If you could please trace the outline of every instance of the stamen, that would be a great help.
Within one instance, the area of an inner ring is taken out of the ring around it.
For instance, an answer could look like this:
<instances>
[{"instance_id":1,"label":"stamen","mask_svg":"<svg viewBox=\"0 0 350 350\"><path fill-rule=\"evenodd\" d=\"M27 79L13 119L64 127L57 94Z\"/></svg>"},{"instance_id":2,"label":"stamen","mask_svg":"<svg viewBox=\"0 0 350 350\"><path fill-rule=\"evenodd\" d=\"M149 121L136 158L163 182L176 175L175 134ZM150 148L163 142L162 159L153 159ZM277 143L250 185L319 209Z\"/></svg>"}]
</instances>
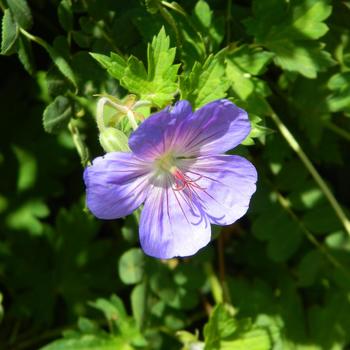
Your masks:
<instances>
[{"instance_id":1,"label":"stamen","mask_svg":"<svg viewBox=\"0 0 350 350\"><path fill-rule=\"evenodd\" d=\"M197 195L197 191L195 190L206 190L200 186L197 182L203 177L199 176L197 179L192 179L177 168L171 173L174 177L174 185L173 190L176 191L180 191L187 190L186 192L189 196L190 201L191 203L193 199L193 195Z\"/></svg>"}]
</instances>

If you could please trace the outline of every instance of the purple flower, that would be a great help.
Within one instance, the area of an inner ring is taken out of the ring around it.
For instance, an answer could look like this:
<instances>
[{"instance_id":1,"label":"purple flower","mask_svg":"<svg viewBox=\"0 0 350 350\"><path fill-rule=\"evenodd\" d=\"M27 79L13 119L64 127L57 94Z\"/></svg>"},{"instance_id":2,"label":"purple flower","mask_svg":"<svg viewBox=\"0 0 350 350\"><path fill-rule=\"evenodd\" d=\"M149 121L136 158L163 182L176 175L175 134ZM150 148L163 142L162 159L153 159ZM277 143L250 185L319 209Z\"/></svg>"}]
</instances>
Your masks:
<instances>
[{"instance_id":1,"label":"purple flower","mask_svg":"<svg viewBox=\"0 0 350 350\"><path fill-rule=\"evenodd\" d=\"M212 102L193 112L190 103L184 100L149 117L130 135L129 144L132 153L113 152L95 159L92 165L86 168L84 173L87 195L87 206L96 217L103 219L114 219L126 216L143 204L139 230L141 245L146 254L159 258L171 258L177 256L190 256L209 243L211 235L210 223L218 225L230 225L246 213L252 195L256 189L257 174L253 165L243 157L223 154L242 142L250 132L250 123L246 112L227 100L219 100Z\"/></svg>"}]
</instances>

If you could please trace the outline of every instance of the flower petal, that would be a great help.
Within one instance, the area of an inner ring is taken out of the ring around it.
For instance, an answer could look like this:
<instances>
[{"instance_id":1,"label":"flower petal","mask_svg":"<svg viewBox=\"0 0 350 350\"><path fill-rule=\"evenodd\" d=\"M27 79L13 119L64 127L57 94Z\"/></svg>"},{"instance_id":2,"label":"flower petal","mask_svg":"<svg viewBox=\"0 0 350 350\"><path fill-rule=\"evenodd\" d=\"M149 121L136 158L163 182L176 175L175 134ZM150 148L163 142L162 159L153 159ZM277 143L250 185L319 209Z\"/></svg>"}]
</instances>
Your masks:
<instances>
[{"instance_id":1,"label":"flower petal","mask_svg":"<svg viewBox=\"0 0 350 350\"><path fill-rule=\"evenodd\" d=\"M172 144L174 144L178 137L178 133L183 119L192 113L192 109L190 103L184 100L178 102L171 108L167 108L159 112L152 115L141 124L136 131L132 133L129 139L129 147L135 154L145 159L153 159L159 155L163 154L169 150Z\"/></svg>"},{"instance_id":2,"label":"flower petal","mask_svg":"<svg viewBox=\"0 0 350 350\"><path fill-rule=\"evenodd\" d=\"M84 172L84 181L86 186L87 200L87 205L90 211L97 217L101 219L113 219L122 217L131 213L144 202L149 184L148 180L149 176L149 164L143 162L130 153L114 152L106 154L104 157L99 157L94 160L92 165L87 167Z\"/></svg>"},{"instance_id":3,"label":"flower petal","mask_svg":"<svg viewBox=\"0 0 350 350\"><path fill-rule=\"evenodd\" d=\"M223 153L235 147L239 144L247 137L250 132L251 128L247 113L228 100L222 99L211 102L199 109L189 117L186 120L182 125L183 131L187 133L185 145L186 155L207 155Z\"/></svg>"},{"instance_id":4,"label":"flower petal","mask_svg":"<svg viewBox=\"0 0 350 350\"><path fill-rule=\"evenodd\" d=\"M233 155L221 155L217 156L200 157L192 164L188 161L183 161L183 163L188 162L187 175L194 179L198 179L196 183L201 189L196 190L201 202L203 209L207 214L211 223L219 225L227 225L231 224L244 215L248 209L249 204L251 197L256 189L257 173L255 168L249 161L242 157Z\"/></svg>"},{"instance_id":5,"label":"flower petal","mask_svg":"<svg viewBox=\"0 0 350 350\"><path fill-rule=\"evenodd\" d=\"M179 101L172 109L168 108L153 115L146 119L130 137L129 142L129 146L133 152L144 159L153 159L162 154L169 152L173 152L178 156L193 156L223 153L233 148L243 141L250 132L250 123L246 112L227 100L222 99L209 103L192 114L191 106L187 100Z\"/></svg>"},{"instance_id":6,"label":"flower petal","mask_svg":"<svg viewBox=\"0 0 350 350\"><path fill-rule=\"evenodd\" d=\"M201 248L205 246L209 243L211 235L211 230L209 221L205 214L194 202L190 203L188 198L181 192L174 191L170 186L161 186L157 187L153 187L149 193L142 212L140 222L140 237L141 245L146 254L154 257L166 259L178 256L183 257L193 255Z\"/></svg>"}]
</instances>

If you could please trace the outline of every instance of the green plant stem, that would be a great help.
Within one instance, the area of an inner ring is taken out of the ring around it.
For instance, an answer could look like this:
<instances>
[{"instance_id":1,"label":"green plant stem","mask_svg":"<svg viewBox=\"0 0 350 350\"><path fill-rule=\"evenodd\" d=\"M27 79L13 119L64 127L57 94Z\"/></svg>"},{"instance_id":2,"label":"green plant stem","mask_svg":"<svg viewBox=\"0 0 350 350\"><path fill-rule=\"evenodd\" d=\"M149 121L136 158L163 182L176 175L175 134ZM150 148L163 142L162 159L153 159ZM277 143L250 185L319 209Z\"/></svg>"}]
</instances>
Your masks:
<instances>
[{"instance_id":1,"label":"green plant stem","mask_svg":"<svg viewBox=\"0 0 350 350\"><path fill-rule=\"evenodd\" d=\"M71 119L68 125L68 128L70 132L76 149L81 161L82 166L85 167L89 164L89 153L87 148L83 140L82 139L78 129L73 123Z\"/></svg>"},{"instance_id":2,"label":"green plant stem","mask_svg":"<svg viewBox=\"0 0 350 350\"><path fill-rule=\"evenodd\" d=\"M315 237L305 226L296 215L291 208L288 200L281 194L278 191L274 190L274 194L275 194L278 202L283 208L291 217L295 222L297 222L300 228L307 238L326 258L334 267L340 269L344 273L350 278L350 272L331 254L325 246L318 241Z\"/></svg>"},{"instance_id":3,"label":"green plant stem","mask_svg":"<svg viewBox=\"0 0 350 350\"><path fill-rule=\"evenodd\" d=\"M182 45L181 40L181 36L177 25L175 20L169 11L160 4L159 4L158 8L160 13L164 19L171 27L175 33L177 45L179 47L183 46Z\"/></svg>"},{"instance_id":4,"label":"green plant stem","mask_svg":"<svg viewBox=\"0 0 350 350\"><path fill-rule=\"evenodd\" d=\"M312 163L302 149L297 141L291 133L278 116L278 115L271 110L270 116L289 145L297 154L320 188L329 202L343 226L348 235L350 236L350 222L342 208L336 199L326 183L320 175Z\"/></svg>"},{"instance_id":5,"label":"green plant stem","mask_svg":"<svg viewBox=\"0 0 350 350\"><path fill-rule=\"evenodd\" d=\"M38 37L31 34L22 28L20 27L19 29L21 33L25 36L30 40L35 42L41 46L46 49L47 45L47 43L42 39Z\"/></svg>"},{"instance_id":6,"label":"green plant stem","mask_svg":"<svg viewBox=\"0 0 350 350\"><path fill-rule=\"evenodd\" d=\"M350 141L350 132L347 131L341 128L333 123L329 121L325 122L325 124L327 128L348 141Z\"/></svg>"},{"instance_id":7,"label":"green plant stem","mask_svg":"<svg viewBox=\"0 0 350 350\"><path fill-rule=\"evenodd\" d=\"M204 268L206 273L209 280L210 285L213 298L216 304L222 303L223 301L223 290L219 280L214 271L212 265L208 262L204 264Z\"/></svg>"},{"instance_id":8,"label":"green plant stem","mask_svg":"<svg viewBox=\"0 0 350 350\"><path fill-rule=\"evenodd\" d=\"M184 17L187 23L196 34L202 44L205 51L206 47L205 43L201 34L197 29L193 23L190 17L184 9L177 3L173 1L174 2L170 3L166 1L161 1L161 4L165 7L166 7L176 12Z\"/></svg>"}]
</instances>

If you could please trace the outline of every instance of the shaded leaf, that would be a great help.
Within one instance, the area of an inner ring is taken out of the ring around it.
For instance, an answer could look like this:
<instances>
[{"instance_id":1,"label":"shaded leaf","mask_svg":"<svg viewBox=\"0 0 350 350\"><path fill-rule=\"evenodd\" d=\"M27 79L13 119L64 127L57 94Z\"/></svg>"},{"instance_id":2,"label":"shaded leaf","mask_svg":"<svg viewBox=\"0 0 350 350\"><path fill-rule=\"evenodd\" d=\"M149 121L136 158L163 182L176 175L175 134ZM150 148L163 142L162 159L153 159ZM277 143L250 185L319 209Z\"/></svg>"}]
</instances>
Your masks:
<instances>
[{"instance_id":1,"label":"shaded leaf","mask_svg":"<svg viewBox=\"0 0 350 350\"><path fill-rule=\"evenodd\" d=\"M124 350L132 350L133 348L120 338L107 335L97 335L88 334L77 337L77 338L57 340L41 348L40 350L88 350L113 350L117 349Z\"/></svg>"},{"instance_id":2,"label":"shaded leaf","mask_svg":"<svg viewBox=\"0 0 350 350\"><path fill-rule=\"evenodd\" d=\"M57 10L58 14L58 18L61 25L64 30L69 31L73 29L73 18L72 5L71 0L61 0L61 2L60 2Z\"/></svg>"},{"instance_id":3,"label":"shaded leaf","mask_svg":"<svg viewBox=\"0 0 350 350\"><path fill-rule=\"evenodd\" d=\"M118 267L119 275L122 281L126 284L135 284L141 281L143 275L144 265L144 255L140 248L132 248L126 252L122 255L119 261Z\"/></svg>"},{"instance_id":4,"label":"shaded leaf","mask_svg":"<svg viewBox=\"0 0 350 350\"><path fill-rule=\"evenodd\" d=\"M334 63L330 54L323 49L323 45L317 42L312 41L320 38L328 31L328 27L323 21L331 15L332 8L329 4L329 0L299 0L288 3L283 1L273 0L269 0L263 4L257 0L253 1L253 8L254 18L251 18L245 22L250 34L255 35L258 42L265 46L270 50L275 53L275 63L280 66L285 70L298 72L309 78L315 78L318 72L326 69Z\"/></svg>"},{"instance_id":5,"label":"shaded leaf","mask_svg":"<svg viewBox=\"0 0 350 350\"><path fill-rule=\"evenodd\" d=\"M71 102L67 97L63 96L57 96L55 100L49 105L47 107L44 111L43 116L43 125L46 132L53 133L57 133L63 129L66 128L72 115L72 106Z\"/></svg>"},{"instance_id":6,"label":"shaded leaf","mask_svg":"<svg viewBox=\"0 0 350 350\"><path fill-rule=\"evenodd\" d=\"M26 0L7 0L7 3L15 19L21 28L25 29L29 29L31 27L32 23L32 17L31 12Z\"/></svg>"},{"instance_id":7,"label":"shaded leaf","mask_svg":"<svg viewBox=\"0 0 350 350\"><path fill-rule=\"evenodd\" d=\"M10 10L6 9L2 18L2 33L1 50L1 54L5 55L9 55L16 51L15 45L19 34L18 24L17 26L17 24L14 20Z\"/></svg>"},{"instance_id":8,"label":"shaded leaf","mask_svg":"<svg viewBox=\"0 0 350 350\"><path fill-rule=\"evenodd\" d=\"M29 74L33 75L35 72L35 66L32 49L32 45L30 41L26 38L22 36L20 36L18 42L18 57L24 67Z\"/></svg>"}]
</instances>

